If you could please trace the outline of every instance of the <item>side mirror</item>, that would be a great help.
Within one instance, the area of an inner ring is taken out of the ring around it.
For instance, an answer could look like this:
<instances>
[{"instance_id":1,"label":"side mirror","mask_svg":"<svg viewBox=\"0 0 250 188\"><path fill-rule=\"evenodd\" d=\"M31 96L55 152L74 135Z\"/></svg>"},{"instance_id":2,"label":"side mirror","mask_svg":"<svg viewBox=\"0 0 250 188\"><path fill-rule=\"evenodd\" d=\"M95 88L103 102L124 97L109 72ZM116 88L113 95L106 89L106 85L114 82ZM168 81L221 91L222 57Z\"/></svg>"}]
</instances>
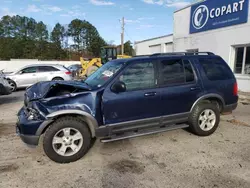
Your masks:
<instances>
[{"instance_id":1,"label":"side mirror","mask_svg":"<svg viewBox=\"0 0 250 188\"><path fill-rule=\"evenodd\" d=\"M124 82L120 81L119 81L115 83L114 83L111 88L112 91L116 93L119 93L127 91L126 90L126 84Z\"/></svg>"}]
</instances>

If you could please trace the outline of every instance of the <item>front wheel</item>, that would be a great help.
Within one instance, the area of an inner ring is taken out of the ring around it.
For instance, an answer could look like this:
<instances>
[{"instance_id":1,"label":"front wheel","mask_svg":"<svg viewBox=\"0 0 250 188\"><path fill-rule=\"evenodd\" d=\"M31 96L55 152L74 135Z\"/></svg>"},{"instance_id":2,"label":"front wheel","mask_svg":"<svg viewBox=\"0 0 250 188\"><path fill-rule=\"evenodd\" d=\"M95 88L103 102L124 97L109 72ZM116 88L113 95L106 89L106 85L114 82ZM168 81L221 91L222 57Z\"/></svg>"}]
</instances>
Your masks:
<instances>
[{"instance_id":1,"label":"front wheel","mask_svg":"<svg viewBox=\"0 0 250 188\"><path fill-rule=\"evenodd\" d=\"M189 118L189 124L192 132L197 135L200 136L208 136L214 133L218 127L220 120L220 113L219 108L215 105L217 104L209 103L204 103L206 102L196 105L191 114Z\"/></svg>"},{"instance_id":2,"label":"front wheel","mask_svg":"<svg viewBox=\"0 0 250 188\"><path fill-rule=\"evenodd\" d=\"M58 163L68 163L76 161L83 157L89 149L91 144L91 136L88 128L86 124L77 118L69 116L68 117L64 117L57 120L49 126L50 127L46 130L44 138L43 143L44 150L47 156L52 160Z\"/></svg>"},{"instance_id":3,"label":"front wheel","mask_svg":"<svg viewBox=\"0 0 250 188\"><path fill-rule=\"evenodd\" d=\"M12 80L8 80L10 87L11 92L12 92L16 91L17 87L16 83Z\"/></svg>"}]
</instances>

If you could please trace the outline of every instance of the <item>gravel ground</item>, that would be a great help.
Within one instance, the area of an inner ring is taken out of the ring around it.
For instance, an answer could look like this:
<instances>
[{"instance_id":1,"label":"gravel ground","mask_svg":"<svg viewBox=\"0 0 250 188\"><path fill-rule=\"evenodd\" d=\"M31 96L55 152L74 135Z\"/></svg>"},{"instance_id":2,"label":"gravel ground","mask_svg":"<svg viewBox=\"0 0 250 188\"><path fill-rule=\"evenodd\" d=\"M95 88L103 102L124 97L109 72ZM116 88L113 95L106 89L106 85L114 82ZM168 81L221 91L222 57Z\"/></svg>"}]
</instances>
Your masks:
<instances>
[{"instance_id":1,"label":"gravel ground","mask_svg":"<svg viewBox=\"0 0 250 188\"><path fill-rule=\"evenodd\" d=\"M0 97L0 113L1 117L0 126L0 188L23 187L38 188L42 187L65 188L95 188L99 187L108 188L132 188L139 187L165 188L169 187L173 188L177 187L194 188L209 188L213 187L232 188L241 187L246 188L250 188L250 152L249 148L250 114L250 106L246 105L240 105L233 115L224 116L219 128L212 136L203 138L195 136L184 130L179 130L127 140L105 144L100 143L98 139L92 148L84 158L76 162L69 164L57 164L48 159L43 152L41 145L37 148L27 148L15 134L15 129L16 113L22 105L23 91L19 91L9 96Z\"/></svg>"}]
</instances>

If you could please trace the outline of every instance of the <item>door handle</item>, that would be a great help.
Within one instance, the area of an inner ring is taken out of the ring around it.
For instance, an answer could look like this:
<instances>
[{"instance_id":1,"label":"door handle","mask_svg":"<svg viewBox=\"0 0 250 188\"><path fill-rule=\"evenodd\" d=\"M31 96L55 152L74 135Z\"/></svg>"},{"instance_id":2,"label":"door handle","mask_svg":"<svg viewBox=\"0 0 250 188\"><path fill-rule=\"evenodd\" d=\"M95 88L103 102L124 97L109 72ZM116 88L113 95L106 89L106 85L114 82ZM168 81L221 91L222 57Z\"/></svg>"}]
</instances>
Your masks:
<instances>
[{"instance_id":1,"label":"door handle","mask_svg":"<svg viewBox=\"0 0 250 188\"><path fill-rule=\"evenodd\" d=\"M200 90L200 87L191 87L190 89L191 91Z\"/></svg>"},{"instance_id":2,"label":"door handle","mask_svg":"<svg viewBox=\"0 0 250 188\"><path fill-rule=\"evenodd\" d=\"M156 95L156 92L151 92L149 93L145 93L144 96L147 97L152 97Z\"/></svg>"}]
</instances>

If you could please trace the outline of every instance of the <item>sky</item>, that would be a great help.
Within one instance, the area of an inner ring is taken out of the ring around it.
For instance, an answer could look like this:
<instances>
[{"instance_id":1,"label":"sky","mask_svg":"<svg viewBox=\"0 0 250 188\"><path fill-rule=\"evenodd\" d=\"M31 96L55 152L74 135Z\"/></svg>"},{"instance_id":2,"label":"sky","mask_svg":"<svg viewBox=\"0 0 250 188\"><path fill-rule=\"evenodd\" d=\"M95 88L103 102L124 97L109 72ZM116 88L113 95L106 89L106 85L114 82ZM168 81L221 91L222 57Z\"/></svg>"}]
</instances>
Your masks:
<instances>
[{"instance_id":1,"label":"sky","mask_svg":"<svg viewBox=\"0 0 250 188\"><path fill-rule=\"evenodd\" d=\"M121 24L120 19L125 16L125 41L129 40L133 42L155 37L172 34L173 30L173 12L190 4L191 0L52 0L0 0L0 17L7 15L18 15L31 17L39 21L43 21L47 26L49 31L51 31L56 23L60 23L65 26L70 23L70 21L77 18L78 19L87 20L97 28L100 34L106 41L118 45L120 42Z\"/></svg>"}]
</instances>

